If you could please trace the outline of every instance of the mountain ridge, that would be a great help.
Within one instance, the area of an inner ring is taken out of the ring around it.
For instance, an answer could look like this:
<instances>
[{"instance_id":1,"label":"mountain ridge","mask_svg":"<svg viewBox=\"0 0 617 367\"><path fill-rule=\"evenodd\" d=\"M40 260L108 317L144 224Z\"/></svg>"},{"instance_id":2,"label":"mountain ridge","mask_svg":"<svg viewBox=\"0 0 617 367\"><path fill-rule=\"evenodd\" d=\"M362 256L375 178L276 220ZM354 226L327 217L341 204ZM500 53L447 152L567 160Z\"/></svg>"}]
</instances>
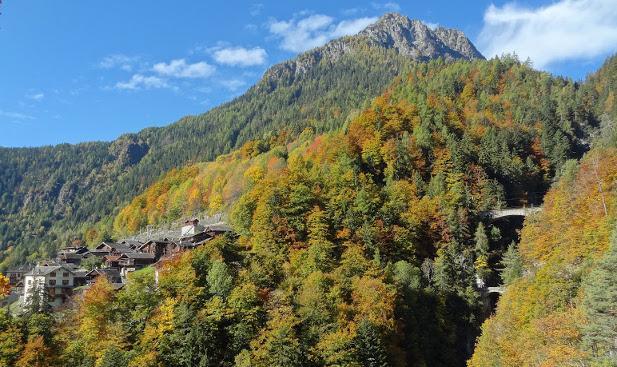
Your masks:
<instances>
[{"instance_id":1,"label":"mountain ridge","mask_svg":"<svg viewBox=\"0 0 617 367\"><path fill-rule=\"evenodd\" d=\"M398 76L416 60L394 48L387 48L352 36L343 38L350 50L337 55L336 62L314 61L301 79L285 72L273 79L275 65L265 73L261 81L241 96L199 115L186 116L168 126L147 128L135 133L128 133L111 142L82 143L75 145L66 144L35 148L0 148L0 190L0 214L5 220L0 225L0 261L8 257L12 263L53 254L57 248L76 239L84 240L88 226L107 218L169 170L193 162L208 161L239 147L249 140L260 139L274 130L292 139L310 126L322 132L340 128L352 111L357 111L372 98L378 95ZM398 29L408 27L413 22L405 17L387 15L381 25ZM109 235L103 229L86 239L91 242ZM27 242L26 238L38 238L37 243ZM292 60L300 60L304 56L300 55Z\"/></svg>"},{"instance_id":2,"label":"mountain ridge","mask_svg":"<svg viewBox=\"0 0 617 367\"><path fill-rule=\"evenodd\" d=\"M264 76L257 86L270 85L278 85L277 81L281 79L293 80L304 75L317 64L323 61L333 63L343 55L353 51L357 44L396 50L400 54L417 61L425 61L436 58L441 57L448 61L459 59L485 59L463 32L459 30L440 27L432 30L420 20L413 20L398 13L386 13L377 21L355 35L343 37L330 41L324 45L307 51L292 59L274 65L265 72Z\"/></svg>"}]
</instances>

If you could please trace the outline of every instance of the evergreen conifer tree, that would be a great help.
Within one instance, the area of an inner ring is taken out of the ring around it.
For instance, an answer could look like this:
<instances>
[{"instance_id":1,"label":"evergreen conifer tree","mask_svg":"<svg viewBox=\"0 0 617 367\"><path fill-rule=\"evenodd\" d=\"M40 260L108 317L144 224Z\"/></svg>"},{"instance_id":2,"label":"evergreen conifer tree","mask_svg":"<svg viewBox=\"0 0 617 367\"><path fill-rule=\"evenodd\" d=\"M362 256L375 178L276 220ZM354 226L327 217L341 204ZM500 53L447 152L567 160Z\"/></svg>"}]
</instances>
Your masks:
<instances>
[{"instance_id":1,"label":"evergreen conifer tree","mask_svg":"<svg viewBox=\"0 0 617 367\"><path fill-rule=\"evenodd\" d=\"M523 264L522 259L518 251L516 244L512 242L504 254L501 263L503 267L500 271L502 280L504 285L508 285L521 276L523 272Z\"/></svg>"},{"instance_id":2,"label":"evergreen conifer tree","mask_svg":"<svg viewBox=\"0 0 617 367\"><path fill-rule=\"evenodd\" d=\"M584 296L583 306L589 321L588 325L584 328L583 337L584 344L591 352L596 362L601 365L617 366L617 236L614 235L607 253L599 262L597 266L589 275L584 285Z\"/></svg>"},{"instance_id":3,"label":"evergreen conifer tree","mask_svg":"<svg viewBox=\"0 0 617 367\"><path fill-rule=\"evenodd\" d=\"M364 320L359 325L355 342L356 351L357 351L358 362L365 367L386 367L390 366L388 359L388 355L386 347L382 339L382 336L378 329L368 321Z\"/></svg>"}]
</instances>

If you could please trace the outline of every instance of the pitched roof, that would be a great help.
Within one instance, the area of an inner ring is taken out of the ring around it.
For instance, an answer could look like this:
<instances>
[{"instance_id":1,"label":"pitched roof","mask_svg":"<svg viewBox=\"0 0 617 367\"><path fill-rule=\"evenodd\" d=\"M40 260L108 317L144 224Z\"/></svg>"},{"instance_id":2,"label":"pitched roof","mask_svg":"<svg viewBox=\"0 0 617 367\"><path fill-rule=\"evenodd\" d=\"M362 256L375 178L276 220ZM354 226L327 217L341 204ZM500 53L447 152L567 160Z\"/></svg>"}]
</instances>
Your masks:
<instances>
[{"instance_id":1,"label":"pitched roof","mask_svg":"<svg viewBox=\"0 0 617 367\"><path fill-rule=\"evenodd\" d=\"M116 261L122 256L120 255L107 255L103 258L107 261Z\"/></svg>"},{"instance_id":2,"label":"pitched roof","mask_svg":"<svg viewBox=\"0 0 617 367\"><path fill-rule=\"evenodd\" d=\"M120 257L124 258L141 259L153 259L155 258L154 254L144 253L133 252L131 253L123 253Z\"/></svg>"},{"instance_id":3,"label":"pitched roof","mask_svg":"<svg viewBox=\"0 0 617 367\"><path fill-rule=\"evenodd\" d=\"M195 234L181 237L180 240L181 243L186 241L193 242L201 241L206 238L212 237L212 232L203 231Z\"/></svg>"},{"instance_id":4,"label":"pitched roof","mask_svg":"<svg viewBox=\"0 0 617 367\"><path fill-rule=\"evenodd\" d=\"M126 245L134 249L135 248L137 248L143 245L143 242L136 240L129 239L125 239L120 241L120 244Z\"/></svg>"},{"instance_id":5,"label":"pitched roof","mask_svg":"<svg viewBox=\"0 0 617 367\"><path fill-rule=\"evenodd\" d=\"M234 230L231 227L225 223L219 223L215 224L209 225L206 227L206 231L225 232L230 232Z\"/></svg>"},{"instance_id":6,"label":"pitched roof","mask_svg":"<svg viewBox=\"0 0 617 367\"><path fill-rule=\"evenodd\" d=\"M138 250L140 251L147 246L154 243L157 244L169 244L174 243L174 241L162 240L148 240L148 241L140 245L136 250Z\"/></svg>"},{"instance_id":7,"label":"pitched roof","mask_svg":"<svg viewBox=\"0 0 617 367\"><path fill-rule=\"evenodd\" d=\"M61 265L47 266L46 265L40 266L37 265L36 267L26 274L24 275L39 276L43 276L55 271L62 269L66 270L72 273L74 273L73 269L68 269L68 268Z\"/></svg>"},{"instance_id":8,"label":"pitched roof","mask_svg":"<svg viewBox=\"0 0 617 367\"><path fill-rule=\"evenodd\" d=\"M67 259L80 259L84 258L84 253L81 253L70 252L66 253L58 253L58 258Z\"/></svg>"},{"instance_id":9,"label":"pitched roof","mask_svg":"<svg viewBox=\"0 0 617 367\"><path fill-rule=\"evenodd\" d=\"M70 246L60 249L58 252L58 254L65 253L70 253L83 254L88 252L88 248L84 246Z\"/></svg>"},{"instance_id":10,"label":"pitched roof","mask_svg":"<svg viewBox=\"0 0 617 367\"><path fill-rule=\"evenodd\" d=\"M95 249L96 250L104 250L105 248L109 248L111 252L112 251L123 253L124 252L132 252L135 250L129 246L125 244L121 244L109 242L102 242L102 243L98 245Z\"/></svg>"},{"instance_id":11,"label":"pitched roof","mask_svg":"<svg viewBox=\"0 0 617 367\"><path fill-rule=\"evenodd\" d=\"M23 273L31 271L33 268L32 266L28 265L21 265L7 269L5 273Z\"/></svg>"},{"instance_id":12,"label":"pitched roof","mask_svg":"<svg viewBox=\"0 0 617 367\"><path fill-rule=\"evenodd\" d=\"M199 241L194 242L194 245L197 246L201 245L214 239L214 237L208 237L206 238L205 238Z\"/></svg>"},{"instance_id":13,"label":"pitched roof","mask_svg":"<svg viewBox=\"0 0 617 367\"><path fill-rule=\"evenodd\" d=\"M120 277L120 273L117 269L103 268L98 268L90 271L86 273L86 276L93 276L104 275L114 277Z\"/></svg>"},{"instance_id":14,"label":"pitched roof","mask_svg":"<svg viewBox=\"0 0 617 367\"><path fill-rule=\"evenodd\" d=\"M110 248L112 248L114 244L115 243L107 242L104 241L95 247L95 250L101 250L105 248L105 247Z\"/></svg>"}]
</instances>

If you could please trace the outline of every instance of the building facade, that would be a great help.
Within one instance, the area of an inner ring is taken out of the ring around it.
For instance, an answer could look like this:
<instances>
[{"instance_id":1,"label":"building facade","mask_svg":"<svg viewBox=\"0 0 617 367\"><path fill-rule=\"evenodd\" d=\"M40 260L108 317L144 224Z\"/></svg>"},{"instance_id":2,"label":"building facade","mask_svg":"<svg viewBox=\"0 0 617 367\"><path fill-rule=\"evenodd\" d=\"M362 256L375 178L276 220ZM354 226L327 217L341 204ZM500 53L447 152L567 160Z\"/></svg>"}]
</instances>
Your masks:
<instances>
[{"instance_id":1,"label":"building facade","mask_svg":"<svg viewBox=\"0 0 617 367\"><path fill-rule=\"evenodd\" d=\"M24 289L23 300L26 305L36 292L40 292L39 296L45 296L49 304L53 307L57 307L64 303L72 294L75 287L85 284L85 273L60 264L58 265L38 265L24 276Z\"/></svg>"}]
</instances>

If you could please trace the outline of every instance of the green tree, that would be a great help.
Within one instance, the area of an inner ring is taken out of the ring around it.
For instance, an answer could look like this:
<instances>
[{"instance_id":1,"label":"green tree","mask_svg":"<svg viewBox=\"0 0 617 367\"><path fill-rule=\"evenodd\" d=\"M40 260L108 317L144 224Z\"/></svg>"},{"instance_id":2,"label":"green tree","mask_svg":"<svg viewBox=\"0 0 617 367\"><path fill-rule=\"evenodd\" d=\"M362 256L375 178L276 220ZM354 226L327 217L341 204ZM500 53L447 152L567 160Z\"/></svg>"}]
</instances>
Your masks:
<instances>
[{"instance_id":1,"label":"green tree","mask_svg":"<svg viewBox=\"0 0 617 367\"><path fill-rule=\"evenodd\" d=\"M315 207L308 216L308 242L309 246L308 251L308 264L306 264L306 268L310 271L316 270L327 271L331 268L333 261L332 257L333 253L334 245L329 239L329 228L326 213L318 207Z\"/></svg>"},{"instance_id":2,"label":"green tree","mask_svg":"<svg viewBox=\"0 0 617 367\"><path fill-rule=\"evenodd\" d=\"M227 266L224 262L220 261L214 261L211 266L208 272L207 277L207 281L209 285L209 289L210 293L223 297L227 296L231 290L233 285L233 278Z\"/></svg>"},{"instance_id":3,"label":"green tree","mask_svg":"<svg viewBox=\"0 0 617 367\"><path fill-rule=\"evenodd\" d=\"M583 306L590 324L585 326L583 336L584 345L590 350L595 360L613 366L617 366L617 233L613 238L607 252L595 268L589 275L584 284L584 295Z\"/></svg>"},{"instance_id":4,"label":"green tree","mask_svg":"<svg viewBox=\"0 0 617 367\"><path fill-rule=\"evenodd\" d=\"M97 367L127 367L129 360L127 353L124 351L115 347L112 347L106 351L103 355L101 359L97 364Z\"/></svg>"},{"instance_id":5,"label":"green tree","mask_svg":"<svg viewBox=\"0 0 617 367\"><path fill-rule=\"evenodd\" d=\"M359 324L354 344L355 344L356 353L358 362L365 367L390 367L387 348L383 340L383 337L377 327L371 324L369 321L363 320Z\"/></svg>"},{"instance_id":6,"label":"green tree","mask_svg":"<svg viewBox=\"0 0 617 367\"><path fill-rule=\"evenodd\" d=\"M516 245L513 241L508 247L501 261L502 269L500 270L500 274L503 284L507 286L517 279L522 276L523 272L523 262L519 252Z\"/></svg>"},{"instance_id":7,"label":"green tree","mask_svg":"<svg viewBox=\"0 0 617 367\"><path fill-rule=\"evenodd\" d=\"M252 343L254 367L300 367L305 366L307 362L305 353L296 331L298 321L293 314L290 308L282 306L275 310L266 327Z\"/></svg>"},{"instance_id":8,"label":"green tree","mask_svg":"<svg viewBox=\"0 0 617 367\"><path fill-rule=\"evenodd\" d=\"M103 261L101 257L97 256L89 256L81 262L80 266L88 270L92 270L99 267L103 264Z\"/></svg>"},{"instance_id":9,"label":"green tree","mask_svg":"<svg viewBox=\"0 0 617 367\"><path fill-rule=\"evenodd\" d=\"M474 264L476 270L476 274L481 281L486 281L491 274L491 270L488 263L489 245L489 240L485 228L484 224L480 222L477 227L474 238L475 238L475 256L476 258Z\"/></svg>"},{"instance_id":10,"label":"green tree","mask_svg":"<svg viewBox=\"0 0 617 367\"><path fill-rule=\"evenodd\" d=\"M23 335L18 324L17 323L7 310L2 309L0 312L0 366L12 366L17 359L23 347Z\"/></svg>"}]
</instances>

